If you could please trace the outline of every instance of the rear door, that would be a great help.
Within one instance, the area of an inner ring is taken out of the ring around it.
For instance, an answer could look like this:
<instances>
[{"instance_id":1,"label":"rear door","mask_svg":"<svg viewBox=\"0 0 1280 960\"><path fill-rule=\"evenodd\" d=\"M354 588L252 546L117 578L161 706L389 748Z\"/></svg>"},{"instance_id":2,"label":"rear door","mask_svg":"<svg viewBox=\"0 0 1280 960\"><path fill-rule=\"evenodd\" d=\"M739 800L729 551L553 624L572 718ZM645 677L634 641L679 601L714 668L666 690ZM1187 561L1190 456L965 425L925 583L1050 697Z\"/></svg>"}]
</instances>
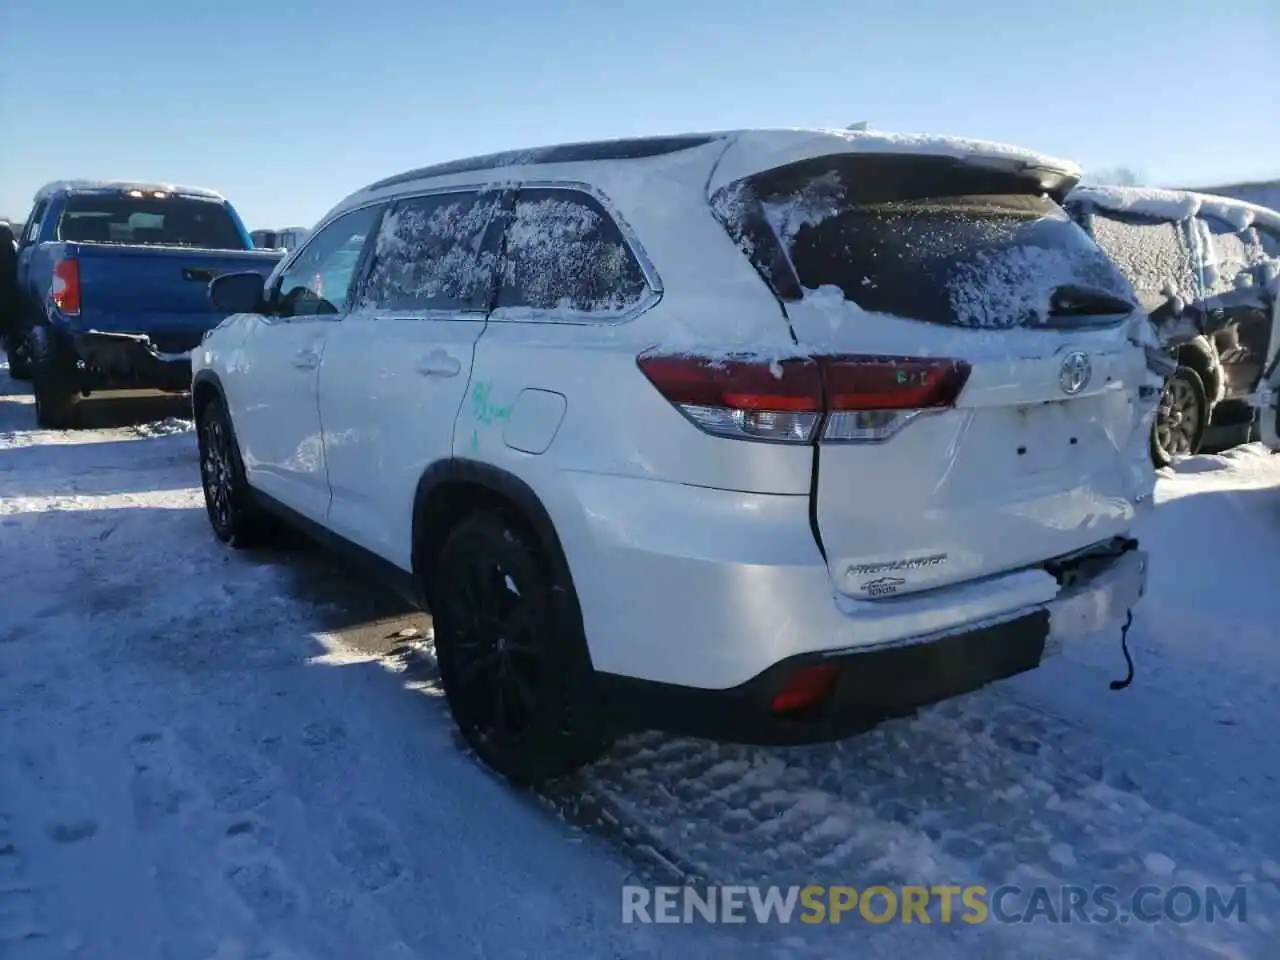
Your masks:
<instances>
[{"instance_id":1,"label":"rear door","mask_svg":"<svg viewBox=\"0 0 1280 960\"><path fill-rule=\"evenodd\" d=\"M783 296L797 341L812 353L839 358L826 384L829 413L816 456L815 519L834 585L845 594L868 599L903 594L1022 568L1122 534L1133 524L1137 503L1150 497L1154 477L1147 454L1147 435L1158 392L1139 342L1150 333L1130 286L1098 248L1056 203L1015 175L938 158L845 155L770 170L728 188L737 196L712 198L718 209L757 222L749 248Z\"/></svg>"},{"instance_id":2,"label":"rear door","mask_svg":"<svg viewBox=\"0 0 1280 960\"><path fill-rule=\"evenodd\" d=\"M501 198L497 191L455 190L399 199L381 225L354 311L331 330L319 380L319 406L324 428L324 445L333 499L327 522L331 530L406 570L411 569L412 510L417 484L427 464L452 456L454 425L469 382L476 342L482 333L491 301L497 253L484 238Z\"/></svg>"}]
</instances>

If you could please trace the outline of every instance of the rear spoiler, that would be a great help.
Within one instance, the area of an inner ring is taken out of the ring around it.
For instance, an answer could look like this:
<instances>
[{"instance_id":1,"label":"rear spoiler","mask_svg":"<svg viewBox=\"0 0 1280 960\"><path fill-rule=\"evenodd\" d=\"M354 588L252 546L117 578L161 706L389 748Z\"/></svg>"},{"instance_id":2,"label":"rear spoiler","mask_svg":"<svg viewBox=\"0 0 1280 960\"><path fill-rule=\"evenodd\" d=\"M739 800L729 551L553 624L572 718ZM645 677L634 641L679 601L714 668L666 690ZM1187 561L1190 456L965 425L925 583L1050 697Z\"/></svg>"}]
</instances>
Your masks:
<instances>
[{"instance_id":1,"label":"rear spoiler","mask_svg":"<svg viewBox=\"0 0 1280 960\"><path fill-rule=\"evenodd\" d=\"M980 167L1000 171L1034 185L1061 204L1083 175L1080 168L1068 161L1005 145L953 138L838 131L749 131L737 133L727 143L707 181L706 191L709 198L722 188L756 175L805 161L829 157L927 158L939 163L951 162L957 167Z\"/></svg>"}]
</instances>

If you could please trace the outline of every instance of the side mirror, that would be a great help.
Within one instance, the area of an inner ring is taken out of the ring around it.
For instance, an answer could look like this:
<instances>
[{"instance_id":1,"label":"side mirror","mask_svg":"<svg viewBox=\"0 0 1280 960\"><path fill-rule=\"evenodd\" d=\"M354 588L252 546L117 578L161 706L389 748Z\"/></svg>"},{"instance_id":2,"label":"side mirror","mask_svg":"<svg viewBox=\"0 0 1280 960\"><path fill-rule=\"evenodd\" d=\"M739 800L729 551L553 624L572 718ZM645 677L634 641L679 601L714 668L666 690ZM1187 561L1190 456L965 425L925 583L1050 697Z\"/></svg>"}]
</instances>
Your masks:
<instances>
[{"instance_id":1,"label":"side mirror","mask_svg":"<svg viewBox=\"0 0 1280 960\"><path fill-rule=\"evenodd\" d=\"M209 287L209 294L212 305L220 312L229 314L262 312L264 307L264 279L260 274L252 272L239 272L220 276L211 281Z\"/></svg>"}]
</instances>

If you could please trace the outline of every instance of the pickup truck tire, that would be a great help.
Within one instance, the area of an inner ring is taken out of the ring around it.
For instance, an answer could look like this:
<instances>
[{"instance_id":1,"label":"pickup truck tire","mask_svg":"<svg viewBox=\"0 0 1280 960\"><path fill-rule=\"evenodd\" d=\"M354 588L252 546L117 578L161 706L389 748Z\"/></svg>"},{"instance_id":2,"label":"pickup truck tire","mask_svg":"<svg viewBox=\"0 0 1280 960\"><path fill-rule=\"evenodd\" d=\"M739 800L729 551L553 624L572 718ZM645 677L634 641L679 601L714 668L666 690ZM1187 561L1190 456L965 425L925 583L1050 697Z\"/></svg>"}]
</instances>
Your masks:
<instances>
[{"instance_id":1,"label":"pickup truck tire","mask_svg":"<svg viewBox=\"0 0 1280 960\"><path fill-rule=\"evenodd\" d=\"M214 397L201 404L197 412L197 435L203 492L210 524L218 539L236 548L250 547L266 541L274 528L271 519L254 504L231 421L221 400Z\"/></svg>"},{"instance_id":2,"label":"pickup truck tire","mask_svg":"<svg viewBox=\"0 0 1280 960\"><path fill-rule=\"evenodd\" d=\"M64 430L74 427L78 389L74 364L54 334L46 326L36 326L29 332L27 341L36 411L37 425L42 428Z\"/></svg>"}]
</instances>

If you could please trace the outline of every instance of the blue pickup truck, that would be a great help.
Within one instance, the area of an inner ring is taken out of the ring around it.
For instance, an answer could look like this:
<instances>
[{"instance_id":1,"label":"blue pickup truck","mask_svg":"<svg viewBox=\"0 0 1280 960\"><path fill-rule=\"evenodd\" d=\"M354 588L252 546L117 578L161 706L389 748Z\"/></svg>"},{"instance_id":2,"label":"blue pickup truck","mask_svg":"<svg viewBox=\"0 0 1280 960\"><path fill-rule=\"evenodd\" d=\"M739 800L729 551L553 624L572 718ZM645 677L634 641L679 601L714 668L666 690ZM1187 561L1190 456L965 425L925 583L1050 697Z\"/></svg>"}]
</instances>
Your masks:
<instances>
[{"instance_id":1,"label":"blue pickup truck","mask_svg":"<svg viewBox=\"0 0 1280 960\"><path fill-rule=\"evenodd\" d=\"M237 212L218 194L202 189L147 183L59 181L38 190L30 216L17 239L16 297L3 326L12 377L32 379L38 424L48 428L72 427L77 399L93 394L123 390L180 393L190 390L190 352L224 316L213 309L206 291L211 280L222 273L254 271L267 277L284 252L256 250Z\"/></svg>"}]
</instances>

